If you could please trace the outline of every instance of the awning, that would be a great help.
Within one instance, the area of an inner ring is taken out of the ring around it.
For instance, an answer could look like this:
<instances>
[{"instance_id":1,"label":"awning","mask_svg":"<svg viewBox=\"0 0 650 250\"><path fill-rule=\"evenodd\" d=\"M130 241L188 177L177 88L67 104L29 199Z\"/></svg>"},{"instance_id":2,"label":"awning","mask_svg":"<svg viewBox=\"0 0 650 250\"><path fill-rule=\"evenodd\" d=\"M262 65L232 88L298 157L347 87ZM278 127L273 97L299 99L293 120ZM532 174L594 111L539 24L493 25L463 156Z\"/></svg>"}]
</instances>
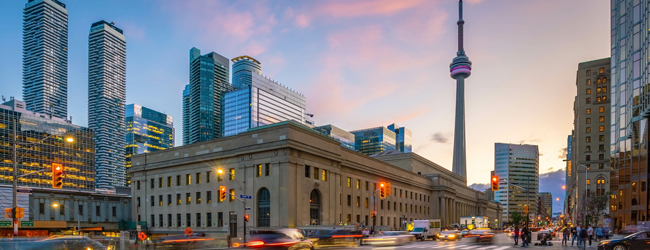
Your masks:
<instances>
[{"instance_id":1,"label":"awning","mask_svg":"<svg viewBox=\"0 0 650 250\"><path fill-rule=\"evenodd\" d=\"M103 231L103 227L91 227L89 228L82 228L81 231Z\"/></svg>"}]
</instances>

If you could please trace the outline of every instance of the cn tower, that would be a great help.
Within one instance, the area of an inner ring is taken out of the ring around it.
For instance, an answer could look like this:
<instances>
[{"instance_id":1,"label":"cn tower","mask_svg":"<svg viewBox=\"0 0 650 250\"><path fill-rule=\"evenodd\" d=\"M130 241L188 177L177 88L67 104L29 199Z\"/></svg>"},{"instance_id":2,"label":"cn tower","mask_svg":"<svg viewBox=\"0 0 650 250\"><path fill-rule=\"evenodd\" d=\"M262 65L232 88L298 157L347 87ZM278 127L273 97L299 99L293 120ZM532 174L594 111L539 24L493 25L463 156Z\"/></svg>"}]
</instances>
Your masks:
<instances>
[{"instance_id":1,"label":"cn tower","mask_svg":"<svg viewBox=\"0 0 650 250\"><path fill-rule=\"evenodd\" d=\"M462 14L462 0L459 0L459 19L457 23L458 29L458 47L457 56L455 57L450 65L450 72L451 78L455 79L457 84L456 101L455 126L454 141L453 160L452 171L462 177L467 179L466 164L466 150L465 127L464 89L464 82L471 74L471 62L465 53L463 45L463 28L464 22Z\"/></svg>"}]
</instances>

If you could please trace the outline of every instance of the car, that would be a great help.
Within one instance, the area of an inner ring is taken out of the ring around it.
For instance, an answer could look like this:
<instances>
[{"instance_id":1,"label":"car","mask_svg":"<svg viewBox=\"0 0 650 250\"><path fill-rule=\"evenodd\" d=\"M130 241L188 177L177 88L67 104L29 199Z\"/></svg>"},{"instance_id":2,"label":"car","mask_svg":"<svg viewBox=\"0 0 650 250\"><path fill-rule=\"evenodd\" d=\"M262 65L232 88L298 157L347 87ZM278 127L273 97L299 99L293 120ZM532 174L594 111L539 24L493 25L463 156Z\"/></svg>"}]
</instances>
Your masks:
<instances>
[{"instance_id":1,"label":"car","mask_svg":"<svg viewBox=\"0 0 650 250\"><path fill-rule=\"evenodd\" d=\"M384 231L374 237L367 238L363 239L363 245L402 245L412 242L416 240L414 235L409 234L409 232L403 231Z\"/></svg>"},{"instance_id":2,"label":"car","mask_svg":"<svg viewBox=\"0 0 650 250\"><path fill-rule=\"evenodd\" d=\"M475 242L481 244L491 244L493 239L494 233L494 231L490 229L476 229L468 232L465 236L465 237L470 238L474 238Z\"/></svg>"},{"instance_id":3,"label":"car","mask_svg":"<svg viewBox=\"0 0 650 250\"><path fill-rule=\"evenodd\" d=\"M64 249L68 250L73 250L77 249L82 250L104 250L108 248L97 241L91 239L87 236L53 236L37 241L31 242L30 244L22 245L20 249L39 250L45 249L52 250Z\"/></svg>"},{"instance_id":4,"label":"car","mask_svg":"<svg viewBox=\"0 0 650 250\"><path fill-rule=\"evenodd\" d=\"M466 235L469 231L470 230L465 229L461 231L461 237L465 237Z\"/></svg>"},{"instance_id":5,"label":"car","mask_svg":"<svg viewBox=\"0 0 650 250\"><path fill-rule=\"evenodd\" d=\"M247 248L258 249L272 249L313 250L314 246L313 242L304 237L305 236L296 229L285 228L287 229L263 230L251 230L252 240L245 244Z\"/></svg>"},{"instance_id":6,"label":"car","mask_svg":"<svg viewBox=\"0 0 650 250\"><path fill-rule=\"evenodd\" d=\"M521 234L521 231L515 232L514 230L507 233L508 238L509 237L513 237L522 235Z\"/></svg>"},{"instance_id":7,"label":"car","mask_svg":"<svg viewBox=\"0 0 650 250\"><path fill-rule=\"evenodd\" d=\"M537 240L541 240L545 237L548 240L552 240L553 236L553 233L549 230L539 230L537 234Z\"/></svg>"},{"instance_id":8,"label":"car","mask_svg":"<svg viewBox=\"0 0 650 250\"><path fill-rule=\"evenodd\" d=\"M448 231L443 231L437 234L436 237L437 240L460 240L461 236L461 232L457 230L446 230Z\"/></svg>"},{"instance_id":9,"label":"car","mask_svg":"<svg viewBox=\"0 0 650 250\"><path fill-rule=\"evenodd\" d=\"M617 239L605 240L601 241L598 246L598 250L636 250L649 249L650 243L650 231L645 230L638 232L625 236L627 237Z\"/></svg>"}]
</instances>

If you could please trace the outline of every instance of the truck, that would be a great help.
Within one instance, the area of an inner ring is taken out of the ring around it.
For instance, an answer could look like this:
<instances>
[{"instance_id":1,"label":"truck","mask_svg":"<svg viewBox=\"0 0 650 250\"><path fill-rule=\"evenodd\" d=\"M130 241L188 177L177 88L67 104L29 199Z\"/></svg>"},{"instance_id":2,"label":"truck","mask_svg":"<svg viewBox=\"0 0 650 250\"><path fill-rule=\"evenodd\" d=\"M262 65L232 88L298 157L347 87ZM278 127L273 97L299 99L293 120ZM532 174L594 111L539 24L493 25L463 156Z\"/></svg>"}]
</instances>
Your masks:
<instances>
[{"instance_id":1,"label":"truck","mask_svg":"<svg viewBox=\"0 0 650 250\"><path fill-rule=\"evenodd\" d=\"M412 229L410 232L411 235L414 235L417 240L423 241L426 239L435 239L436 235L441 231L441 219L429 219L427 220L414 220L412 223Z\"/></svg>"},{"instance_id":2,"label":"truck","mask_svg":"<svg viewBox=\"0 0 650 250\"><path fill-rule=\"evenodd\" d=\"M488 221L489 221L487 216L462 216L464 217L460 217L460 224L461 228L468 228L468 225L473 225L473 228L485 228L489 227Z\"/></svg>"}]
</instances>

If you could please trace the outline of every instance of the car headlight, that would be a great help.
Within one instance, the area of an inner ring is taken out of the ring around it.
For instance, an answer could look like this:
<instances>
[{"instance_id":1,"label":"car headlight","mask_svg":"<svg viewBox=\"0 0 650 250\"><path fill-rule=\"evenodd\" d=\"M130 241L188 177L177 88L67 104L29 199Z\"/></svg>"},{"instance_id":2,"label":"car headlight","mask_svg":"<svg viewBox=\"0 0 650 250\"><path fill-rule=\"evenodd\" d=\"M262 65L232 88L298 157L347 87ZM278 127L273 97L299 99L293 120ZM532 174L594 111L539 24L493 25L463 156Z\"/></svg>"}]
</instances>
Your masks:
<instances>
[{"instance_id":1,"label":"car headlight","mask_svg":"<svg viewBox=\"0 0 650 250\"><path fill-rule=\"evenodd\" d=\"M612 241L606 241L608 240L604 241L602 241L601 240L600 245L605 245L610 243Z\"/></svg>"}]
</instances>

